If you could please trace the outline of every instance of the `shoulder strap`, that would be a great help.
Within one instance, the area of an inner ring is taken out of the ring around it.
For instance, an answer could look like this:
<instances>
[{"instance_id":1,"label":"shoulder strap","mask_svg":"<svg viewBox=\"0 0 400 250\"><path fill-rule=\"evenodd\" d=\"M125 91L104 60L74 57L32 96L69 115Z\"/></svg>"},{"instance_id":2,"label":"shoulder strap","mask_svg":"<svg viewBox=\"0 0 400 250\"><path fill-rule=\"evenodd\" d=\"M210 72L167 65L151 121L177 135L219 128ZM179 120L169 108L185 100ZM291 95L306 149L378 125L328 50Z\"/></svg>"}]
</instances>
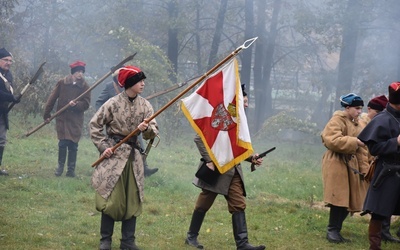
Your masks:
<instances>
[{"instance_id":1,"label":"shoulder strap","mask_svg":"<svg viewBox=\"0 0 400 250\"><path fill-rule=\"evenodd\" d=\"M4 77L2 73L0 73L0 77L1 77L7 90L13 94L13 89L8 80Z\"/></svg>"}]
</instances>

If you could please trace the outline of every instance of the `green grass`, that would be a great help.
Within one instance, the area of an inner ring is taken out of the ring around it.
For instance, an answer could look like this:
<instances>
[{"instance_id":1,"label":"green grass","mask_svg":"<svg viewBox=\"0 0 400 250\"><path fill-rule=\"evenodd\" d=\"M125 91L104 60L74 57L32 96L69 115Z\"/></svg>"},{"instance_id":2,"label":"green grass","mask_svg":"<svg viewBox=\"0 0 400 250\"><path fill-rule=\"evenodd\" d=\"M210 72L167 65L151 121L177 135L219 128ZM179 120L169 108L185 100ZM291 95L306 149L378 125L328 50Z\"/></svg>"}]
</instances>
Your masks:
<instances>
[{"instance_id":1,"label":"green grass","mask_svg":"<svg viewBox=\"0 0 400 250\"><path fill-rule=\"evenodd\" d=\"M37 118L12 117L11 129L8 134L9 141L4 154L3 165L7 166L10 176L6 177L0 176L0 249L97 249L99 241L100 214L96 211L94 203L94 191L91 187L90 182L92 170L91 165L98 157L97 151L90 140L85 136L79 144L77 168L77 178L55 177L54 172L57 162L57 140L54 130L54 124L48 125L27 138L22 135L42 121ZM249 163L243 163L247 196L247 207L246 212L250 244L266 244L268 249L368 249L367 229L369 217L356 215L345 220L342 235L351 239L351 243L337 245L329 243L325 239L328 211L322 204L321 159L324 149L321 145L311 145L291 143L277 143L256 141L252 144L259 153L273 146L278 148L265 158L264 165L251 173ZM148 160L150 167L159 167L159 172L145 180L145 198L143 214L138 218L136 236L138 245L143 249L192 249L183 245L195 201L200 190L193 186L191 182L200 157L193 141L193 132L185 133L171 143L164 142L162 133L160 145L152 150ZM224 197L219 196L206 217L200 232L199 241L209 249L235 249L232 233L231 219ZM113 245L113 249L118 249L120 236L120 223L116 223ZM383 249L399 249L399 245L382 243ZM399 226L399 221L392 223L393 233Z\"/></svg>"}]
</instances>

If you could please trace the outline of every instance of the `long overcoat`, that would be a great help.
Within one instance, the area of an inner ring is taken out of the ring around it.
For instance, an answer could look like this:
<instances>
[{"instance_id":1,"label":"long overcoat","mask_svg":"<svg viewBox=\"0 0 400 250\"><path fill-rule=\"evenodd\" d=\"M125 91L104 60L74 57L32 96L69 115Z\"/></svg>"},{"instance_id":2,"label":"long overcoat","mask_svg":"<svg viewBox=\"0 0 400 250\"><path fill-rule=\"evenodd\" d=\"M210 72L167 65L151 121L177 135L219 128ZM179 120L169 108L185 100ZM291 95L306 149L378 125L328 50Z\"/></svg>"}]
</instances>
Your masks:
<instances>
[{"instance_id":1,"label":"long overcoat","mask_svg":"<svg viewBox=\"0 0 400 250\"><path fill-rule=\"evenodd\" d=\"M373 155L378 157L375 170L365 201L363 209L365 212L372 213L387 217L394 215L400 215L400 173L392 171L393 173L386 176L380 185L374 186L378 177L385 168L386 164L400 165L400 148L397 141L400 133L400 111L395 109L389 105L387 105L386 110L377 114L358 136L360 140L364 142L368 146L369 152Z\"/></svg>"},{"instance_id":2,"label":"long overcoat","mask_svg":"<svg viewBox=\"0 0 400 250\"><path fill-rule=\"evenodd\" d=\"M349 212L357 212L361 211L365 195L365 190L362 186L362 177L356 172L366 173L369 167L367 163L367 155L364 149L359 148L357 144L357 136L361 131L361 127L358 122L349 119L344 111L336 111L326 125L321 134L322 141L327 150L324 154L322 160L323 194L323 198L326 205L332 205L347 208Z\"/></svg>"},{"instance_id":3,"label":"long overcoat","mask_svg":"<svg viewBox=\"0 0 400 250\"><path fill-rule=\"evenodd\" d=\"M90 92L89 92L78 100L76 105L69 107L59 115L56 118L56 126L57 136L59 140L66 139L78 143L81 137L82 133L84 118L84 112L89 108L90 102ZM56 102L57 102L57 111L66 106L70 101L75 99L88 89L89 89L89 86L83 78L73 83L72 74L58 81L58 82L47 100L43 117L45 120L51 116L51 112Z\"/></svg>"},{"instance_id":4,"label":"long overcoat","mask_svg":"<svg viewBox=\"0 0 400 250\"><path fill-rule=\"evenodd\" d=\"M111 135L117 135L126 136L136 129L141 122L153 115L154 111L150 103L144 98L138 95L134 102L130 101L125 91L110 99L102 105L92 118L89 124L91 138L94 144L100 153L116 144ZM112 157L103 160L94 170L91 181L93 187L105 200L109 197L122 173L127 163L132 147L124 142L121 146L116 149ZM142 202L144 198L144 172L143 159L138 149L134 147L134 157L132 166L135 179L139 192L139 197ZM154 138L158 133L157 124L155 118L149 122L149 128L141 134L145 140Z\"/></svg>"}]
</instances>

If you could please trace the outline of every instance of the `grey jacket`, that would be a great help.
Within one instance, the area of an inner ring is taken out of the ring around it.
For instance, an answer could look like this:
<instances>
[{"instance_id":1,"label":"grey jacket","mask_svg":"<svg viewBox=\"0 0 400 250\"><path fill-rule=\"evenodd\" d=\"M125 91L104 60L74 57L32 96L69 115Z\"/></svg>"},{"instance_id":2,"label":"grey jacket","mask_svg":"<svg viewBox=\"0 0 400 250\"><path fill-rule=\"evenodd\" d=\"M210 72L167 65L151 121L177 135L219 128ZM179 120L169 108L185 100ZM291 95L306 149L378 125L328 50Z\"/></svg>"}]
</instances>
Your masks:
<instances>
[{"instance_id":1,"label":"grey jacket","mask_svg":"<svg viewBox=\"0 0 400 250\"><path fill-rule=\"evenodd\" d=\"M239 164L219 176L216 184L212 186L195 177L192 183L199 188L203 189L220 194L224 195L228 195L230 184L235 173L236 170L241 177L244 193L243 195L246 196L246 193L244 185L244 180L241 165ZM210 156L209 156L205 146L200 137L197 134L194 140L197 146L201 156L206 162L210 162L211 160ZM200 162L199 167L204 163Z\"/></svg>"}]
</instances>

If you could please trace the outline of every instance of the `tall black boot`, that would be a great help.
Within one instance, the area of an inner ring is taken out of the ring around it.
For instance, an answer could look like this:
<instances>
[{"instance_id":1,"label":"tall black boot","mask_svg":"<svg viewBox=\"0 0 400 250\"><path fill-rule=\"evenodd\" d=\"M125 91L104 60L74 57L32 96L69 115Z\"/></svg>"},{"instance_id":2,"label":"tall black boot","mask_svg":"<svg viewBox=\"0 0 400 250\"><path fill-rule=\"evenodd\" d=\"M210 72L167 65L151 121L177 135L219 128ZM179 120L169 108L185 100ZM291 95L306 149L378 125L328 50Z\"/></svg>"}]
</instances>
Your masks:
<instances>
[{"instance_id":1,"label":"tall black boot","mask_svg":"<svg viewBox=\"0 0 400 250\"><path fill-rule=\"evenodd\" d=\"M139 249L135 243L135 237L136 221L136 217L132 217L131 219L122 221L121 232L122 238L120 244L120 249L127 250L139 250Z\"/></svg>"},{"instance_id":2,"label":"tall black boot","mask_svg":"<svg viewBox=\"0 0 400 250\"><path fill-rule=\"evenodd\" d=\"M257 246L253 246L249 244L248 239L248 235L246 219L244 210L239 212L234 212L232 215L232 222L234 238L236 243L237 249L238 250L264 250L266 247L263 245Z\"/></svg>"},{"instance_id":3,"label":"tall black boot","mask_svg":"<svg viewBox=\"0 0 400 250\"><path fill-rule=\"evenodd\" d=\"M189 230L187 233L187 237L185 240L185 244L192 246L198 249L204 249L203 245L202 245L198 242L197 237L199 235L199 231L203 222L206 212L198 211L199 210L194 210L191 221L190 225Z\"/></svg>"},{"instance_id":4,"label":"tall black boot","mask_svg":"<svg viewBox=\"0 0 400 250\"><path fill-rule=\"evenodd\" d=\"M66 160L67 148L64 146L59 146L58 157L58 166L55 172L55 176L61 176L64 170L64 168Z\"/></svg>"},{"instance_id":5,"label":"tall black boot","mask_svg":"<svg viewBox=\"0 0 400 250\"><path fill-rule=\"evenodd\" d=\"M347 209L343 207L331 206L330 209L329 219L329 223L327 229L327 235L326 237L329 242L336 243L340 243L349 241L341 236L340 232L342 228L343 221L344 221L348 214L348 213Z\"/></svg>"},{"instance_id":6,"label":"tall black boot","mask_svg":"<svg viewBox=\"0 0 400 250\"><path fill-rule=\"evenodd\" d=\"M0 146L0 169L1 168L0 171L0 175L8 176L9 175L7 171L1 167L1 166L2 164L2 159L5 146L4 148L4 146Z\"/></svg>"},{"instance_id":7,"label":"tall black boot","mask_svg":"<svg viewBox=\"0 0 400 250\"><path fill-rule=\"evenodd\" d=\"M75 171L77 156L77 150L71 149L69 149L68 152L68 158L67 167L68 167L66 175L68 177L75 177Z\"/></svg>"},{"instance_id":8,"label":"tall black boot","mask_svg":"<svg viewBox=\"0 0 400 250\"><path fill-rule=\"evenodd\" d=\"M382 222L381 239L386 242L391 242L400 243L400 240L392 236L390 232L391 217L386 217Z\"/></svg>"},{"instance_id":9,"label":"tall black boot","mask_svg":"<svg viewBox=\"0 0 400 250\"><path fill-rule=\"evenodd\" d=\"M102 212L101 219L100 235L101 235L99 250L111 250L112 238L113 233L114 229L114 219L107 215L103 213Z\"/></svg>"}]
</instances>

